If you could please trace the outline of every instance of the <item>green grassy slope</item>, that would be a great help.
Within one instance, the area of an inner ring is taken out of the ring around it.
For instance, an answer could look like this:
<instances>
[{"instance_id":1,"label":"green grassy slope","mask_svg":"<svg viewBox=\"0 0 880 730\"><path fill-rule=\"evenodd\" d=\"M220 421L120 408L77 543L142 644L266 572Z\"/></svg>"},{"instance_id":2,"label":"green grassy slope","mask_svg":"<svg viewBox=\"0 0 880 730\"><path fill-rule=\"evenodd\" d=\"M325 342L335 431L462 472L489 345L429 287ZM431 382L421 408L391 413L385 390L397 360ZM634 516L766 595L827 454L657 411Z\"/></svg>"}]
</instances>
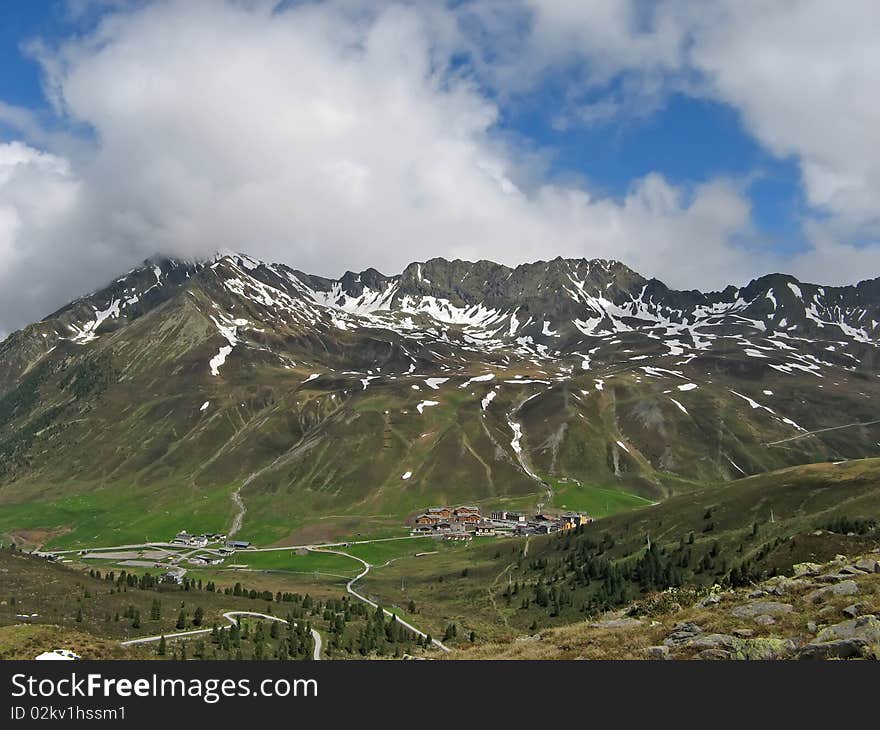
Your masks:
<instances>
[{"instance_id":1,"label":"green grassy slope","mask_svg":"<svg viewBox=\"0 0 880 730\"><path fill-rule=\"evenodd\" d=\"M663 588L670 577L661 575L664 566L671 566L675 583L704 585L733 580L749 580L787 569L796 562L831 559L837 553L856 554L880 545L879 528L866 529L863 534L848 534L857 522L880 524L880 458L836 464L825 463L791 468L681 495L652 506L613 515L570 535L498 540L473 546L470 550L438 556L429 563L405 558L368 576L365 588L376 598L401 604L412 599L420 608L422 622L439 631L452 621L485 639L505 639L538 627L570 623L618 603L596 603L606 590L617 590L600 574L585 582L572 572L572 566L582 566L588 561L632 570L645 559L649 538L661 570L647 585L624 578L620 603L636 598L642 591ZM567 595L561 607L536 605L535 586L540 582L548 594L555 589ZM406 592L401 594L400 586L405 580Z\"/></svg>"},{"instance_id":2,"label":"green grassy slope","mask_svg":"<svg viewBox=\"0 0 880 730\"><path fill-rule=\"evenodd\" d=\"M679 367L680 375L650 376L639 363L554 377L532 362L513 362L489 382L464 382L487 368L462 366L461 373L437 372L450 380L434 390L423 375L377 376L363 384L363 375L286 364L255 348L236 348L216 378L206 365L223 341L204 311L212 311L208 293L194 287L86 346L62 341L0 397L0 533L26 543L60 547L166 539L180 529L226 531L238 510L230 496L238 489L246 507L241 536L261 543L294 542L301 533L324 539L394 532L414 512L437 503L475 502L485 506L531 507L545 495L545 486L526 472L537 474L554 488L553 505L606 515L735 478L802 463L877 456L880 424L806 433L813 430L870 421L875 415L870 398L880 397L880 385L866 375L841 370L837 379L732 372L708 361ZM377 357L392 344L341 331L329 357L354 357L359 345ZM295 356L315 346L307 333L290 331L288 345ZM522 427L517 454L512 422ZM496 396L484 409L482 400L492 391Z\"/></svg>"}]
</instances>

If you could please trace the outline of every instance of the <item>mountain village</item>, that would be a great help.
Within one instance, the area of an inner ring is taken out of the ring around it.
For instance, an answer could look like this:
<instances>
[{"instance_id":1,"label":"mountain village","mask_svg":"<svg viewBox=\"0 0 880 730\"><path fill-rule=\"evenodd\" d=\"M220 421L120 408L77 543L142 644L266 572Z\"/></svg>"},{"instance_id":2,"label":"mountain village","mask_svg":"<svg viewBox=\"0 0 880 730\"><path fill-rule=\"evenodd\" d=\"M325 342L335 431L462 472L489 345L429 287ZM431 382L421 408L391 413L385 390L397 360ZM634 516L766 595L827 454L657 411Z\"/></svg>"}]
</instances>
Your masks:
<instances>
[{"instance_id":1,"label":"mountain village","mask_svg":"<svg viewBox=\"0 0 880 730\"><path fill-rule=\"evenodd\" d=\"M468 540L475 536L519 536L541 534L548 534L569 530L592 522L593 518L584 513L571 511L556 515L539 511L530 517L523 512L504 510L496 510L491 512L488 517L482 515L478 507L471 505L463 505L455 507L443 506L431 507L415 517L411 526L411 535L427 535L450 541Z\"/></svg>"}]
</instances>

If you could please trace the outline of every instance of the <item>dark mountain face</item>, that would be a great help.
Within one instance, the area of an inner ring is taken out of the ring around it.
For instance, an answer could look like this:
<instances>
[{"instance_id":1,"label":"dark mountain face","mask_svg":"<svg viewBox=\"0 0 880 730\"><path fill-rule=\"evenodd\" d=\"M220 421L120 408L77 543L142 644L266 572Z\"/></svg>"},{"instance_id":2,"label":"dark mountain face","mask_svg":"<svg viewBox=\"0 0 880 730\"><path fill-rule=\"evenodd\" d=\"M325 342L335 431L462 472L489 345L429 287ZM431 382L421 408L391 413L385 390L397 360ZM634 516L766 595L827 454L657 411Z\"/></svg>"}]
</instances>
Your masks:
<instances>
[{"instance_id":1,"label":"dark mountain face","mask_svg":"<svg viewBox=\"0 0 880 730\"><path fill-rule=\"evenodd\" d=\"M624 491L653 500L703 484L806 462L880 455L875 399L879 397L880 279L845 287L822 287L776 273L720 292L675 291L614 261L560 259L517 266L435 259L410 265L393 277L371 269L332 280L234 253L200 263L157 258L0 342L0 501L12 521L22 500L58 500L71 491L96 501L98 492L187 496L212 503L218 531L237 509L228 494L241 489L250 499L248 518L276 537L325 513L395 514L454 497L471 501L540 492L556 480Z\"/></svg>"},{"instance_id":2,"label":"dark mountain face","mask_svg":"<svg viewBox=\"0 0 880 730\"><path fill-rule=\"evenodd\" d=\"M821 357L833 365L873 368L875 343L880 337L880 280L865 281L856 286L828 287L801 283L792 277L778 274L762 277L739 289L731 286L721 292L673 291L656 279L647 280L617 261L556 259L512 268L486 261L470 262L436 259L408 265L400 275L386 276L374 269L347 273L338 280L311 276L282 265L260 263L244 255L228 255L204 264L164 259L151 260L99 291L70 304L31 328L40 338L35 342L19 332L1 347L7 358L29 359L65 340L84 344L123 327L187 290L193 298L200 292L213 300L218 329L250 326L221 324L237 307L266 328L259 328L264 340L297 345L290 337L321 338L359 330L377 337L380 330L410 340L479 345L483 351L513 350L513 355L554 360L600 354L607 359L614 354L603 350L606 339L637 340L645 351L663 350L689 357L712 351L719 340L737 342L755 358L786 360L785 352L804 352L809 356L799 366L822 368ZM9 363L7 386L22 367ZM243 329L242 342L251 336Z\"/></svg>"}]
</instances>

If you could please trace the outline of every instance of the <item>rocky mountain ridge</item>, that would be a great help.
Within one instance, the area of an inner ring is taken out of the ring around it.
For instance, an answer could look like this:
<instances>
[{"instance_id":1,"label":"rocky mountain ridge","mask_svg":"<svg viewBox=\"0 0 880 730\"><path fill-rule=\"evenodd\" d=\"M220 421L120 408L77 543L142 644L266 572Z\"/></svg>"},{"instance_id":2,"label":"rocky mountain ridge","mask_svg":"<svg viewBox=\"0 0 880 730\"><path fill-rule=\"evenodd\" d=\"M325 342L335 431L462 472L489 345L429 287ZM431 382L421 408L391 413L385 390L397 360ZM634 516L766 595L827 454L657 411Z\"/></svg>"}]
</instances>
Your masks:
<instances>
[{"instance_id":1,"label":"rocky mountain ridge","mask_svg":"<svg viewBox=\"0 0 880 730\"><path fill-rule=\"evenodd\" d=\"M483 260L475 263L437 259L411 264L398 276L385 276L373 268L331 280L237 254L216 257L212 262L190 262L157 258L132 271L101 290L76 301L0 343L0 361L5 364L0 393L32 358L64 341L84 345L131 322L184 291L203 290L211 304L203 310L229 348L269 346L283 363L286 350L298 351L303 339L332 337L344 331L388 332L415 346L415 354L402 345L376 363L376 369L411 371L463 369L455 358L557 362L589 371L592 361L629 363L665 356L675 366L736 348L743 357L761 361L783 373L804 372L820 375L824 366L872 372L877 368L877 344L880 339L880 279L864 281L855 286L829 287L802 283L789 276L773 274L721 292L673 291L656 279L648 280L616 261L555 259L511 268Z\"/></svg>"},{"instance_id":2,"label":"rocky mountain ridge","mask_svg":"<svg viewBox=\"0 0 880 730\"><path fill-rule=\"evenodd\" d=\"M158 520L145 504L150 494L171 500L187 484L186 509L212 499L211 529L265 530L271 540L328 514L381 515L399 525L409 512L436 502L529 499L539 493L561 508L582 502L589 511L612 511L601 490L624 490L628 504L654 501L696 486L805 463L880 456L880 424L872 400L880 396L877 353L880 304L877 279L849 287L822 287L777 274L715 293L673 291L617 262L558 259L511 268L489 262L431 260L412 264L396 277L370 270L330 280L236 253L198 263L158 257L0 342L0 499L11 527L50 521L52 531L70 529L67 510L50 519L29 509L34 500L84 493L89 521L127 494L145 499L144 511L127 524L143 533L136 520Z\"/></svg>"}]
</instances>

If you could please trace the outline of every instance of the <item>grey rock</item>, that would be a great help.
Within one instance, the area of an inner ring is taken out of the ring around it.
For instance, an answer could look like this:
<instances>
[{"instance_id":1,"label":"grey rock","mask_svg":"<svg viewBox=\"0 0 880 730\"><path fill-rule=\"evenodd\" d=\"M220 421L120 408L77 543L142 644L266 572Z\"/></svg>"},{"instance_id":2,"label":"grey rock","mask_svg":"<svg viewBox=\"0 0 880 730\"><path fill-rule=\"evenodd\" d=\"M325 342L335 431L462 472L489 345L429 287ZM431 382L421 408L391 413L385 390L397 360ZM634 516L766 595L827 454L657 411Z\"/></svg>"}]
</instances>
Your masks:
<instances>
[{"instance_id":1,"label":"grey rock","mask_svg":"<svg viewBox=\"0 0 880 730\"><path fill-rule=\"evenodd\" d=\"M662 642L667 646L679 646L688 643L696 636L703 633L703 629L699 625L689 622L683 622L673 626L673 632Z\"/></svg>"},{"instance_id":2,"label":"grey rock","mask_svg":"<svg viewBox=\"0 0 880 730\"><path fill-rule=\"evenodd\" d=\"M842 613L850 618L854 618L858 616L863 606L859 603L855 603L843 608Z\"/></svg>"},{"instance_id":3,"label":"grey rock","mask_svg":"<svg viewBox=\"0 0 880 730\"><path fill-rule=\"evenodd\" d=\"M756 624L767 626L772 625L776 623L776 619L771 616L767 615L760 615L756 616L754 620Z\"/></svg>"},{"instance_id":4,"label":"grey rock","mask_svg":"<svg viewBox=\"0 0 880 730\"><path fill-rule=\"evenodd\" d=\"M668 646L662 645L655 646L650 646L645 650L647 658L653 660L665 660L669 658L670 651Z\"/></svg>"},{"instance_id":5,"label":"grey rock","mask_svg":"<svg viewBox=\"0 0 880 730\"><path fill-rule=\"evenodd\" d=\"M774 637L759 637L740 641L738 648L733 654L733 658L743 660L777 660L789 657L796 651L797 646L793 640Z\"/></svg>"},{"instance_id":6,"label":"grey rock","mask_svg":"<svg viewBox=\"0 0 880 730\"><path fill-rule=\"evenodd\" d=\"M830 590L832 595L839 596L857 595L859 592L859 588L856 581L849 579L841 582L831 587Z\"/></svg>"},{"instance_id":7,"label":"grey rock","mask_svg":"<svg viewBox=\"0 0 880 730\"><path fill-rule=\"evenodd\" d=\"M737 639L731 635L723 634L704 634L696 637L689 641L687 645L698 650L715 649L731 649L738 645Z\"/></svg>"},{"instance_id":8,"label":"grey rock","mask_svg":"<svg viewBox=\"0 0 880 730\"><path fill-rule=\"evenodd\" d=\"M767 595L767 591L762 589L758 589L750 592L747 596L748 598L753 599L762 597Z\"/></svg>"},{"instance_id":9,"label":"grey rock","mask_svg":"<svg viewBox=\"0 0 880 730\"><path fill-rule=\"evenodd\" d=\"M739 638L751 638L754 634L754 630L747 628L738 628L733 630L732 634Z\"/></svg>"},{"instance_id":10,"label":"grey rock","mask_svg":"<svg viewBox=\"0 0 880 730\"><path fill-rule=\"evenodd\" d=\"M806 582L800 578L789 578L785 576L775 576L763 582L763 586L769 595L782 596L787 595L788 593Z\"/></svg>"},{"instance_id":11,"label":"grey rock","mask_svg":"<svg viewBox=\"0 0 880 730\"><path fill-rule=\"evenodd\" d=\"M822 602L831 594L828 586L811 591L804 596L805 601L810 604L817 604Z\"/></svg>"},{"instance_id":12,"label":"grey rock","mask_svg":"<svg viewBox=\"0 0 880 730\"><path fill-rule=\"evenodd\" d=\"M839 573L849 575L862 575L866 572L853 565L847 565L842 567L839 571Z\"/></svg>"},{"instance_id":13,"label":"grey rock","mask_svg":"<svg viewBox=\"0 0 880 730\"><path fill-rule=\"evenodd\" d=\"M867 573L880 573L880 561L874 559L866 558L855 563L856 568Z\"/></svg>"},{"instance_id":14,"label":"grey rock","mask_svg":"<svg viewBox=\"0 0 880 730\"><path fill-rule=\"evenodd\" d=\"M847 579L833 585L823 587L810 592L805 597L806 601L813 604L821 603L831 596L840 596L857 595L859 592L858 584L853 579Z\"/></svg>"},{"instance_id":15,"label":"grey rock","mask_svg":"<svg viewBox=\"0 0 880 730\"><path fill-rule=\"evenodd\" d=\"M720 649L707 649L697 653L697 658L703 660L728 660L732 658L731 652Z\"/></svg>"},{"instance_id":16,"label":"grey rock","mask_svg":"<svg viewBox=\"0 0 880 730\"><path fill-rule=\"evenodd\" d=\"M809 576L813 576L818 575L821 569L821 566L815 563L806 562L793 565L794 577Z\"/></svg>"},{"instance_id":17,"label":"grey rock","mask_svg":"<svg viewBox=\"0 0 880 730\"><path fill-rule=\"evenodd\" d=\"M858 639L868 643L880 643L880 620L871 615L851 619L825 628L817 635L817 642L825 642L844 639Z\"/></svg>"},{"instance_id":18,"label":"grey rock","mask_svg":"<svg viewBox=\"0 0 880 730\"><path fill-rule=\"evenodd\" d=\"M531 642L537 642L542 640L539 634L534 635L520 636L513 639L517 642L524 642L522 643Z\"/></svg>"},{"instance_id":19,"label":"grey rock","mask_svg":"<svg viewBox=\"0 0 880 730\"><path fill-rule=\"evenodd\" d=\"M817 576L815 576L814 580L819 583L831 584L832 583L837 583L851 578L851 574L836 572L834 573L829 573Z\"/></svg>"},{"instance_id":20,"label":"grey rock","mask_svg":"<svg viewBox=\"0 0 880 730\"><path fill-rule=\"evenodd\" d=\"M807 623L806 627L807 631L814 634L817 632L818 628L817 624L813 621L811 621Z\"/></svg>"},{"instance_id":21,"label":"grey rock","mask_svg":"<svg viewBox=\"0 0 880 730\"><path fill-rule=\"evenodd\" d=\"M797 658L805 660L844 659L861 657L866 642L859 639L842 639L834 641L807 644L798 651Z\"/></svg>"}]
</instances>

